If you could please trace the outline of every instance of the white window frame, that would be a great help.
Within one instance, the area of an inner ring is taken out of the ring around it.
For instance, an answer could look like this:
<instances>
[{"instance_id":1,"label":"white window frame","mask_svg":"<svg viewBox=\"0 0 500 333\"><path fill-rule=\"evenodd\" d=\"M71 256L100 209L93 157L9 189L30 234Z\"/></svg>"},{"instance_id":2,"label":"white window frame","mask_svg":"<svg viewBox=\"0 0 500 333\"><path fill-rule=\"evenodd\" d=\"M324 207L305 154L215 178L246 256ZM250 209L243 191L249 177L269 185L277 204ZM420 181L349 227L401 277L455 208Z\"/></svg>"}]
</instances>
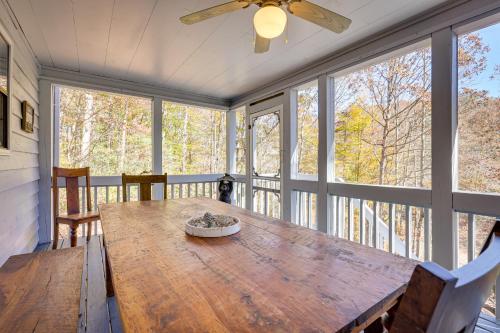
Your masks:
<instances>
[{"instance_id":1,"label":"white window frame","mask_svg":"<svg viewBox=\"0 0 500 333\"><path fill-rule=\"evenodd\" d=\"M8 92L7 99L7 104L6 121L7 127L5 130L7 133L7 143L6 147L0 147L0 156L9 156L11 152L12 146L12 118L13 83L13 79L14 49L11 37L7 30L0 22L0 37L4 39L8 46L8 56L7 91Z\"/></svg>"}]
</instances>

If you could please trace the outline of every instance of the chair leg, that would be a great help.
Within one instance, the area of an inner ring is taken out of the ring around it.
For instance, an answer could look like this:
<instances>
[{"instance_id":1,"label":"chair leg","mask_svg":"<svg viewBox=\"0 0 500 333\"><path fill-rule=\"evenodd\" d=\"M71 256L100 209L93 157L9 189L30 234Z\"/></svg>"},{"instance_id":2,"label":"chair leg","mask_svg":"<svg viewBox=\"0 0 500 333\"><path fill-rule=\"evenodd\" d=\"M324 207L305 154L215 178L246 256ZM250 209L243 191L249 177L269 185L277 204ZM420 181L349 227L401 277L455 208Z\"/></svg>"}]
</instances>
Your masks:
<instances>
[{"instance_id":1,"label":"chair leg","mask_svg":"<svg viewBox=\"0 0 500 333\"><path fill-rule=\"evenodd\" d=\"M71 224L70 227L70 233L71 247L76 247L77 243L77 231L78 225L76 224Z\"/></svg>"},{"instance_id":2,"label":"chair leg","mask_svg":"<svg viewBox=\"0 0 500 333\"><path fill-rule=\"evenodd\" d=\"M88 225L87 238L87 242L90 241L91 237L92 229L92 222L88 222L87 227Z\"/></svg>"},{"instance_id":3,"label":"chair leg","mask_svg":"<svg viewBox=\"0 0 500 333\"><path fill-rule=\"evenodd\" d=\"M59 225L56 221L54 224L53 238L53 242L52 249L57 249L58 244L59 226Z\"/></svg>"}]
</instances>

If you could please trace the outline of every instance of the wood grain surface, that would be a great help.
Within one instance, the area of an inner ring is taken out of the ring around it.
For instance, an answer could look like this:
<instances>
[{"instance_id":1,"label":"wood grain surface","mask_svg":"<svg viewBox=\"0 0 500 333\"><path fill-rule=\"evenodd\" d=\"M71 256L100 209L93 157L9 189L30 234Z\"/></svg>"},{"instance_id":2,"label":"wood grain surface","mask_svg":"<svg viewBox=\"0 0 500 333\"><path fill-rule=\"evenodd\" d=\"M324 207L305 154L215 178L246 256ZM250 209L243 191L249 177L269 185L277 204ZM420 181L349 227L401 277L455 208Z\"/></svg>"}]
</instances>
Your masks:
<instances>
[{"instance_id":1,"label":"wood grain surface","mask_svg":"<svg viewBox=\"0 0 500 333\"><path fill-rule=\"evenodd\" d=\"M82 273L84 258L83 247L78 247L54 251L33 253L13 256L0 268L0 332L76 332L78 327Z\"/></svg>"},{"instance_id":2,"label":"wood grain surface","mask_svg":"<svg viewBox=\"0 0 500 333\"><path fill-rule=\"evenodd\" d=\"M107 252L115 294L125 332L189 331L224 332L236 331L243 332L269 331L278 332L344 332L363 328L380 313L392 306L405 289L416 263L411 260L327 235L206 198L192 198L164 201L135 202L101 205L100 210ZM242 230L234 235L217 239L197 238L184 233L184 222L192 217L202 215L207 211L239 217L242 224Z\"/></svg>"}]
</instances>

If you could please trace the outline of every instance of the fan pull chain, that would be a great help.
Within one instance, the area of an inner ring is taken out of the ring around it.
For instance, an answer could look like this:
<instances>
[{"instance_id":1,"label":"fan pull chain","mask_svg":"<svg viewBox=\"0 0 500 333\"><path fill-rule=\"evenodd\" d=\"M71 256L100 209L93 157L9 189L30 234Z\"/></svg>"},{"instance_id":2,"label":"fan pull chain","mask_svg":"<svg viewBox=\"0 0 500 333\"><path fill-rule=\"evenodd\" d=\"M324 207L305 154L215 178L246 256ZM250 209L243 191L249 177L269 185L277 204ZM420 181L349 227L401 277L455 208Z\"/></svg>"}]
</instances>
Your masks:
<instances>
[{"instance_id":1,"label":"fan pull chain","mask_svg":"<svg viewBox=\"0 0 500 333\"><path fill-rule=\"evenodd\" d=\"M253 31L253 47L257 46L256 45L256 37L257 33L255 28L252 23Z\"/></svg>"},{"instance_id":2,"label":"fan pull chain","mask_svg":"<svg viewBox=\"0 0 500 333\"><path fill-rule=\"evenodd\" d=\"M285 28L285 44L288 44L288 24L289 26L288 20L287 20Z\"/></svg>"}]
</instances>

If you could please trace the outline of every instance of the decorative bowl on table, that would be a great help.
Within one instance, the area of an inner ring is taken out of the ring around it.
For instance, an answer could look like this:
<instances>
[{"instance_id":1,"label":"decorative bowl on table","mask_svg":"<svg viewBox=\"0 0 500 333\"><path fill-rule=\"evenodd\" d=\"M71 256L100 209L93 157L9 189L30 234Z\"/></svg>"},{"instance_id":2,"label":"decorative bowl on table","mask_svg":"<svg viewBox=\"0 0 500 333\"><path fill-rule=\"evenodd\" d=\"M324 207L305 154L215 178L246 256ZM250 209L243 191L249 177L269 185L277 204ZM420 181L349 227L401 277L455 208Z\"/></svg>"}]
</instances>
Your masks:
<instances>
[{"instance_id":1,"label":"decorative bowl on table","mask_svg":"<svg viewBox=\"0 0 500 333\"><path fill-rule=\"evenodd\" d=\"M212 214L208 212L200 217L195 217L188 220L185 225L185 232L190 235L200 237L222 237L234 234L241 230L240 220L236 217L225 215Z\"/></svg>"}]
</instances>

